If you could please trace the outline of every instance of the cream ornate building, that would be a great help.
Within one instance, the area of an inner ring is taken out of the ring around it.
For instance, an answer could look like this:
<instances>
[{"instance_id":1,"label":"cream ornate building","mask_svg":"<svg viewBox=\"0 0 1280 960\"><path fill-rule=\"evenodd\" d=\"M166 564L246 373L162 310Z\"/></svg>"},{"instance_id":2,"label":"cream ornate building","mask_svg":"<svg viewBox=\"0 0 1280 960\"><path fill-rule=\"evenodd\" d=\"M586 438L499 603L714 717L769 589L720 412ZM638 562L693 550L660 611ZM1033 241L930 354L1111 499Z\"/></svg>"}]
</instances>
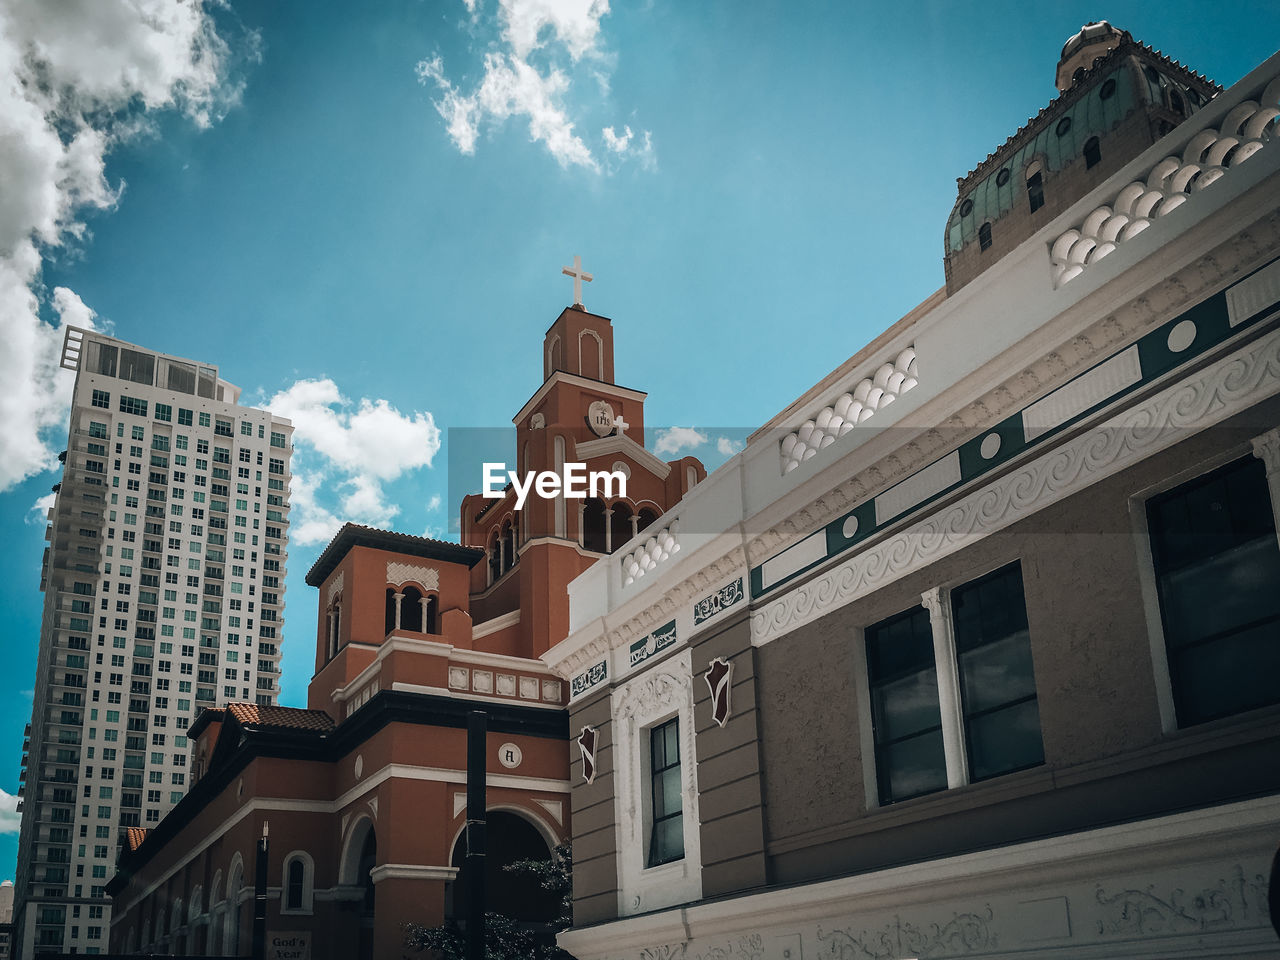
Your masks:
<instances>
[{"instance_id":1,"label":"cream ornate building","mask_svg":"<svg viewBox=\"0 0 1280 960\"><path fill-rule=\"evenodd\" d=\"M542 658L571 684L570 727L579 744L573 771L574 925L560 940L579 960L902 960L906 958L1242 958L1280 955L1267 912L1268 872L1280 838L1280 230L1280 54L1225 91L1103 22L1068 40L1057 69L1059 97L963 179L945 232L947 284L762 427L741 452L652 525L672 542L649 553L643 536L571 584L570 635Z\"/></svg>"}]
</instances>

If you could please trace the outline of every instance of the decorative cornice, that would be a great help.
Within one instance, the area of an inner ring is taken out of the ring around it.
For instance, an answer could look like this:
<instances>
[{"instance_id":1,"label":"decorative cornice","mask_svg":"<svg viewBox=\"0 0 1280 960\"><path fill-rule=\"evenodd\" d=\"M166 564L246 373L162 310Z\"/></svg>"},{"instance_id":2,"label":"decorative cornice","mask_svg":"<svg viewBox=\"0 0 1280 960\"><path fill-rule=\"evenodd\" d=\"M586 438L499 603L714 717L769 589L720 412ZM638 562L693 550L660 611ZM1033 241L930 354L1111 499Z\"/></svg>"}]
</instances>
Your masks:
<instances>
[{"instance_id":1,"label":"decorative cornice","mask_svg":"<svg viewBox=\"0 0 1280 960\"><path fill-rule=\"evenodd\" d=\"M1122 411L1107 421L942 510L861 552L809 582L760 607L752 616L752 643L758 646L773 640L911 572L917 570L1070 495L1213 424L1280 390L1280 330L1274 332L1222 359L1195 376L1171 386L1145 402Z\"/></svg>"},{"instance_id":2,"label":"decorative cornice","mask_svg":"<svg viewBox=\"0 0 1280 960\"><path fill-rule=\"evenodd\" d=\"M452 881L459 871L458 867L411 864L388 864L376 865L370 872L370 878L376 884L389 879L404 879L446 881Z\"/></svg>"},{"instance_id":3,"label":"decorative cornice","mask_svg":"<svg viewBox=\"0 0 1280 960\"><path fill-rule=\"evenodd\" d=\"M1128 343L1176 315L1187 304L1201 300L1261 266L1280 248L1280 211L1273 211L1243 228L1225 242L1102 317L944 419L937 427L920 429L900 447L859 470L750 539L736 541L719 556L654 595L654 602L614 626L611 613L600 619L601 633L570 648L562 642L542 657L551 669L565 679L671 619L677 610L732 574L756 565L940 457L955 446L955 437L972 437L998 423L1038 397L1067 382Z\"/></svg>"}]
</instances>

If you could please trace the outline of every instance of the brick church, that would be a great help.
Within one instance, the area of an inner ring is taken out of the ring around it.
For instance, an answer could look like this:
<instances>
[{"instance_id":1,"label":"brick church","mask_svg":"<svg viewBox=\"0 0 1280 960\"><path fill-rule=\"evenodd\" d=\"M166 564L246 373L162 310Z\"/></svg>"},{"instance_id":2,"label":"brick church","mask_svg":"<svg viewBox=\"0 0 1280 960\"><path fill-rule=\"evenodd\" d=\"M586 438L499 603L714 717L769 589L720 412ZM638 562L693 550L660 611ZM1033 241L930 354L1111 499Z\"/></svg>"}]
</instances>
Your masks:
<instances>
[{"instance_id":1,"label":"brick church","mask_svg":"<svg viewBox=\"0 0 1280 960\"><path fill-rule=\"evenodd\" d=\"M517 471L561 470L567 462L627 476L626 490L586 499L531 499L518 511L510 488L498 499L468 496L461 503L461 545L347 523L306 574L319 606L315 661L306 710L238 703L203 712L191 728L193 786L156 829L132 831L113 880L112 952L240 956L250 953L256 853L261 837L267 837L267 944L286 943L308 958L399 958L407 922L433 926L461 916L464 881L468 712L485 711L488 906L533 924L552 919L558 907L529 880L500 868L515 859L544 859L570 835L568 685L537 658L569 633L569 582L604 556L617 551L637 565L663 549L639 535L706 475L694 457L665 462L644 449L644 393L615 384L612 324L582 307L579 280L574 305L563 311L544 336L541 385L515 417Z\"/></svg>"}]
</instances>

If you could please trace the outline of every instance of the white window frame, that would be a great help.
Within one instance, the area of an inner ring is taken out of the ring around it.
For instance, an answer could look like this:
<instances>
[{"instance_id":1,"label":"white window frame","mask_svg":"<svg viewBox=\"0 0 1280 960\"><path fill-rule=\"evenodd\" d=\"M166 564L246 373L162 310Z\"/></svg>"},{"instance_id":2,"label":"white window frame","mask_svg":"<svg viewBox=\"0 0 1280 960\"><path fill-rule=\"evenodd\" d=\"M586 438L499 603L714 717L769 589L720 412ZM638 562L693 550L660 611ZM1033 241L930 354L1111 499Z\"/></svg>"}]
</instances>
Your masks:
<instances>
[{"instance_id":1,"label":"white window frame","mask_svg":"<svg viewBox=\"0 0 1280 960\"><path fill-rule=\"evenodd\" d=\"M1251 439L1249 443L1234 446L1132 494L1128 500L1144 616L1147 626L1161 730L1166 736L1200 727L1180 727L1177 717L1162 617L1147 514L1147 504L1150 499L1181 486L1250 454L1264 462L1277 534L1280 539L1280 426Z\"/></svg>"},{"instance_id":2,"label":"white window frame","mask_svg":"<svg viewBox=\"0 0 1280 960\"><path fill-rule=\"evenodd\" d=\"M617 855L619 916L628 916L698 900L702 895L700 832L697 791L693 683L690 651L686 648L654 667L631 678L612 693L611 706L615 734L613 752L615 768L615 832ZM654 867L647 866L652 823L651 763L649 741L651 728L678 717L681 772L684 858Z\"/></svg>"},{"instance_id":3,"label":"white window frame","mask_svg":"<svg viewBox=\"0 0 1280 960\"><path fill-rule=\"evenodd\" d=\"M305 850L294 850L287 854L284 860L281 882L280 914L285 915L312 915L314 900L314 860ZM288 904L289 884L289 870L291 863L296 860L301 861L303 868L302 906L298 908L290 908Z\"/></svg>"},{"instance_id":4,"label":"white window frame","mask_svg":"<svg viewBox=\"0 0 1280 960\"><path fill-rule=\"evenodd\" d=\"M857 698L866 810L897 808L900 804L929 798L971 783L967 743L964 731L963 703L960 689L951 592L1017 562L1023 583L1025 604L1025 556L1016 556L986 565L977 572L929 589L921 595L920 603L929 615L936 669L947 781L945 789L907 800L887 804L881 803L871 704L871 689L867 657L865 626L855 631L854 681ZM1029 771L1021 770L994 779Z\"/></svg>"}]
</instances>

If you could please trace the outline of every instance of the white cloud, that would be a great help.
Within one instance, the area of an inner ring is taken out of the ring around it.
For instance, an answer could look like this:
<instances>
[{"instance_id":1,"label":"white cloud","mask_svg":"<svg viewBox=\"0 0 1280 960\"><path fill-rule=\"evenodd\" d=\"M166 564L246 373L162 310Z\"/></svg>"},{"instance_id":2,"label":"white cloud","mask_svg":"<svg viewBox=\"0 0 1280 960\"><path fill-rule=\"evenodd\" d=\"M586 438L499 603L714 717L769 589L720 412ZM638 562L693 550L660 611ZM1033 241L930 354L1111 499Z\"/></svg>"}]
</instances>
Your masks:
<instances>
[{"instance_id":1,"label":"white cloud","mask_svg":"<svg viewBox=\"0 0 1280 960\"><path fill-rule=\"evenodd\" d=\"M590 149L577 133L566 102L571 83L569 75L551 61L557 53L567 53L570 69L586 58L599 66L589 72L596 80L604 97L608 95L608 74L603 66L611 62L600 41L600 21L609 11L608 0L499 0L499 36L484 57L483 77L470 93L465 93L446 76L442 59L438 56L418 62L416 71L420 84L434 86L441 96L433 104L445 122L448 136L463 155L473 155L482 126L499 126L512 117L527 119L531 141L543 143L561 167L580 166L597 172L602 168ZM549 64L543 71L530 62L535 53ZM463 0L475 21L478 0ZM651 158L652 142L647 130L644 138ZM620 155L627 150L615 148L605 137L609 149Z\"/></svg>"},{"instance_id":2,"label":"white cloud","mask_svg":"<svg viewBox=\"0 0 1280 960\"><path fill-rule=\"evenodd\" d=\"M324 542L333 536L344 520L385 527L399 513L398 507L388 502L382 485L409 471L430 466L441 445L440 431L430 412L403 414L385 400L361 399L357 405L342 395L335 381L326 378L300 380L265 403L273 412L293 421L295 450L290 501L294 518L290 539L303 545ZM319 492L329 488L341 494L336 511L320 503Z\"/></svg>"},{"instance_id":3,"label":"white cloud","mask_svg":"<svg viewBox=\"0 0 1280 960\"><path fill-rule=\"evenodd\" d=\"M434 512L440 509L442 504L442 498L437 494L430 497L426 508L428 512Z\"/></svg>"},{"instance_id":4,"label":"white cloud","mask_svg":"<svg viewBox=\"0 0 1280 960\"><path fill-rule=\"evenodd\" d=\"M28 524L41 526L45 525L48 511L54 505L57 495L51 492L37 499L29 510L27 517Z\"/></svg>"},{"instance_id":5,"label":"white cloud","mask_svg":"<svg viewBox=\"0 0 1280 960\"><path fill-rule=\"evenodd\" d=\"M233 52L216 29L205 0L0 0L0 237L0 424L0 493L51 466L66 420L73 378L58 369L63 324L92 325L95 314L70 290L57 287L49 297L39 283L44 254L86 237L85 212L114 208L124 187L105 178L105 159L113 148L148 131L150 114L160 110L180 110L199 126L208 126L238 99L239 87L227 81ZM57 325L45 321L41 309L57 314Z\"/></svg>"},{"instance_id":6,"label":"white cloud","mask_svg":"<svg viewBox=\"0 0 1280 960\"><path fill-rule=\"evenodd\" d=\"M717 437L716 448L718 453L726 457L731 456L738 452L742 447L742 443L734 441L729 438L724 436Z\"/></svg>"},{"instance_id":7,"label":"white cloud","mask_svg":"<svg viewBox=\"0 0 1280 960\"><path fill-rule=\"evenodd\" d=\"M696 429L676 426L660 431L655 444L654 453L658 455L674 454L686 449L695 449L708 441L708 435Z\"/></svg>"},{"instance_id":8,"label":"white cloud","mask_svg":"<svg viewBox=\"0 0 1280 960\"><path fill-rule=\"evenodd\" d=\"M616 134L612 126L604 128L602 134L608 149L617 154L622 154L626 152L634 134L628 124L621 135Z\"/></svg>"},{"instance_id":9,"label":"white cloud","mask_svg":"<svg viewBox=\"0 0 1280 960\"><path fill-rule=\"evenodd\" d=\"M21 815L17 810L18 797L10 794L0 789L0 834L15 834L19 832L21 821Z\"/></svg>"}]
</instances>

